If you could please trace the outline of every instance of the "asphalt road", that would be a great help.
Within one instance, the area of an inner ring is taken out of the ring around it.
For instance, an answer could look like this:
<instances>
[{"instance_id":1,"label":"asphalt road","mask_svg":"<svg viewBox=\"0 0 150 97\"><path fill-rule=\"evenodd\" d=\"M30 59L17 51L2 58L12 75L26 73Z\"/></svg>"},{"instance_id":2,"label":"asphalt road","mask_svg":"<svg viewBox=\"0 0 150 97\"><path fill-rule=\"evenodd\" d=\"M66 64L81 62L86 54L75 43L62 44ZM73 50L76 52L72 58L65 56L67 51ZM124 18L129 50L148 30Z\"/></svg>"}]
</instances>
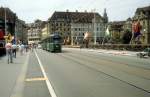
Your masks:
<instances>
[{"instance_id":1,"label":"asphalt road","mask_svg":"<svg viewBox=\"0 0 150 97\"><path fill-rule=\"evenodd\" d=\"M127 56L119 56L107 54L96 53L79 50L67 49L63 49L63 53L50 53L46 51L40 50L36 50L36 52L49 80L52 86L57 97L150 97L150 61L147 59L141 59L133 57Z\"/></svg>"},{"instance_id":2,"label":"asphalt road","mask_svg":"<svg viewBox=\"0 0 150 97\"><path fill-rule=\"evenodd\" d=\"M150 59L141 59L136 57L130 56L125 56L109 54L101 53L80 49L75 49L63 48L63 53L51 53L38 49L33 52L27 53L22 56L19 56L15 59L13 64L7 64L6 57L0 57L0 76L1 77L0 84L0 97L150 97Z\"/></svg>"}]
</instances>

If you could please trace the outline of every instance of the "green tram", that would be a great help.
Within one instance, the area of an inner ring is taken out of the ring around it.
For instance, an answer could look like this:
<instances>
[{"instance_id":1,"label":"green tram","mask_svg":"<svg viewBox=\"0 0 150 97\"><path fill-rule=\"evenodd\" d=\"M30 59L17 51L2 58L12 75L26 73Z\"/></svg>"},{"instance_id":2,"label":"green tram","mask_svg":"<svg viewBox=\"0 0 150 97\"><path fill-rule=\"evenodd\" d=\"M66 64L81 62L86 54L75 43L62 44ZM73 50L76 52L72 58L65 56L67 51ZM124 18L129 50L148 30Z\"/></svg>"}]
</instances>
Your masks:
<instances>
[{"instance_id":1,"label":"green tram","mask_svg":"<svg viewBox=\"0 0 150 97\"><path fill-rule=\"evenodd\" d=\"M58 34L53 34L51 35L43 40L42 39L41 46L42 44L42 49L50 52L61 52L62 50L62 39L60 35Z\"/></svg>"}]
</instances>

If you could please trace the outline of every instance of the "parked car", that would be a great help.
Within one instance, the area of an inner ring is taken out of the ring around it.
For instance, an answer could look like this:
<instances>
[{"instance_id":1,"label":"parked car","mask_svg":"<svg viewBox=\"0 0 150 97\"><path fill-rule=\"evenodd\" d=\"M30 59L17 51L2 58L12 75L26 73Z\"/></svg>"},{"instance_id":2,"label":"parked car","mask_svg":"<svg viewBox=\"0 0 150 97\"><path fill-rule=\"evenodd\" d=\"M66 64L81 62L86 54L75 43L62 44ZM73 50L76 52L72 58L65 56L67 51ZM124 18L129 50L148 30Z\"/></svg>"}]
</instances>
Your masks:
<instances>
[{"instance_id":1,"label":"parked car","mask_svg":"<svg viewBox=\"0 0 150 97\"><path fill-rule=\"evenodd\" d=\"M147 48L145 49L141 52L137 53L137 57L143 58L146 57L150 57L150 48Z\"/></svg>"}]
</instances>

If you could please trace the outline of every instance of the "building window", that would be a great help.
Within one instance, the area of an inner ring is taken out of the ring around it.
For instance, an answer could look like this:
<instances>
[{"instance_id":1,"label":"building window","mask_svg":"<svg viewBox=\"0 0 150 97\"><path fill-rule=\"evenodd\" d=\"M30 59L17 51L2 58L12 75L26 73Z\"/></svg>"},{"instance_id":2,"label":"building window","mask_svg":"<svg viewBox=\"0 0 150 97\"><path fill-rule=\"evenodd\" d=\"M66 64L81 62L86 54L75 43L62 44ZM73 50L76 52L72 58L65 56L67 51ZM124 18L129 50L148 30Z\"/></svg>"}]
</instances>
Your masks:
<instances>
[{"instance_id":1,"label":"building window","mask_svg":"<svg viewBox=\"0 0 150 97\"><path fill-rule=\"evenodd\" d=\"M62 23L60 23L60 26L62 26Z\"/></svg>"},{"instance_id":2,"label":"building window","mask_svg":"<svg viewBox=\"0 0 150 97\"><path fill-rule=\"evenodd\" d=\"M68 33L68 37L70 35L69 31Z\"/></svg>"},{"instance_id":3,"label":"building window","mask_svg":"<svg viewBox=\"0 0 150 97\"><path fill-rule=\"evenodd\" d=\"M56 23L56 26L58 26L58 23Z\"/></svg>"},{"instance_id":4,"label":"building window","mask_svg":"<svg viewBox=\"0 0 150 97\"><path fill-rule=\"evenodd\" d=\"M144 20L143 22L143 26L146 26L146 22Z\"/></svg>"},{"instance_id":5,"label":"building window","mask_svg":"<svg viewBox=\"0 0 150 97\"><path fill-rule=\"evenodd\" d=\"M65 22L63 25L66 26Z\"/></svg>"},{"instance_id":6,"label":"building window","mask_svg":"<svg viewBox=\"0 0 150 97\"><path fill-rule=\"evenodd\" d=\"M143 43L145 40L145 36L143 34L142 39L143 37Z\"/></svg>"},{"instance_id":7,"label":"building window","mask_svg":"<svg viewBox=\"0 0 150 97\"><path fill-rule=\"evenodd\" d=\"M75 31L77 31L77 28L75 28Z\"/></svg>"}]
</instances>

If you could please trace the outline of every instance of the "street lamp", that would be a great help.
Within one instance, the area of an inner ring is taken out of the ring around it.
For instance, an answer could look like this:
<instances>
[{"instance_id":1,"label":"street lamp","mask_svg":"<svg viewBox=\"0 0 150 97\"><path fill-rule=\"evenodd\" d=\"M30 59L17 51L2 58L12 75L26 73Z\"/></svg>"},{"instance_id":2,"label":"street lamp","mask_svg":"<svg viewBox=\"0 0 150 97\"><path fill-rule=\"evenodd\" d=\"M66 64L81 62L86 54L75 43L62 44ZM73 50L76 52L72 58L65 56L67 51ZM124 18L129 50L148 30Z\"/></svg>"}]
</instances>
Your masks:
<instances>
[{"instance_id":1,"label":"street lamp","mask_svg":"<svg viewBox=\"0 0 150 97\"><path fill-rule=\"evenodd\" d=\"M93 23L94 21L93 26L94 38L94 44L96 45L97 34L96 36L97 33L96 32L96 27L95 23L96 25L96 20L95 16L96 12L95 14L96 9L94 9L92 10L94 15L94 18Z\"/></svg>"},{"instance_id":2,"label":"street lamp","mask_svg":"<svg viewBox=\"0 0 150 97\"><path fill-rule=\"evenodd\" d=\"M6 21L7 23L6 19L7 21L6 14L6 7L4 7L4 11L5 23L5 35L7 35L7 26Z\"/></svg>"},{"instance_id":3,"label":"street lamp","mask_svg":"<svg viewBox=\"0 0 150 97\"><path fill-rule=\"evenodd\" d=\"M15 44L17 44L17 39L18 41L17 34L17 30L18 32L17 27L18 26L17 17L15 13L15 29L14 36Z\"/></svg>"}]
</instances>

